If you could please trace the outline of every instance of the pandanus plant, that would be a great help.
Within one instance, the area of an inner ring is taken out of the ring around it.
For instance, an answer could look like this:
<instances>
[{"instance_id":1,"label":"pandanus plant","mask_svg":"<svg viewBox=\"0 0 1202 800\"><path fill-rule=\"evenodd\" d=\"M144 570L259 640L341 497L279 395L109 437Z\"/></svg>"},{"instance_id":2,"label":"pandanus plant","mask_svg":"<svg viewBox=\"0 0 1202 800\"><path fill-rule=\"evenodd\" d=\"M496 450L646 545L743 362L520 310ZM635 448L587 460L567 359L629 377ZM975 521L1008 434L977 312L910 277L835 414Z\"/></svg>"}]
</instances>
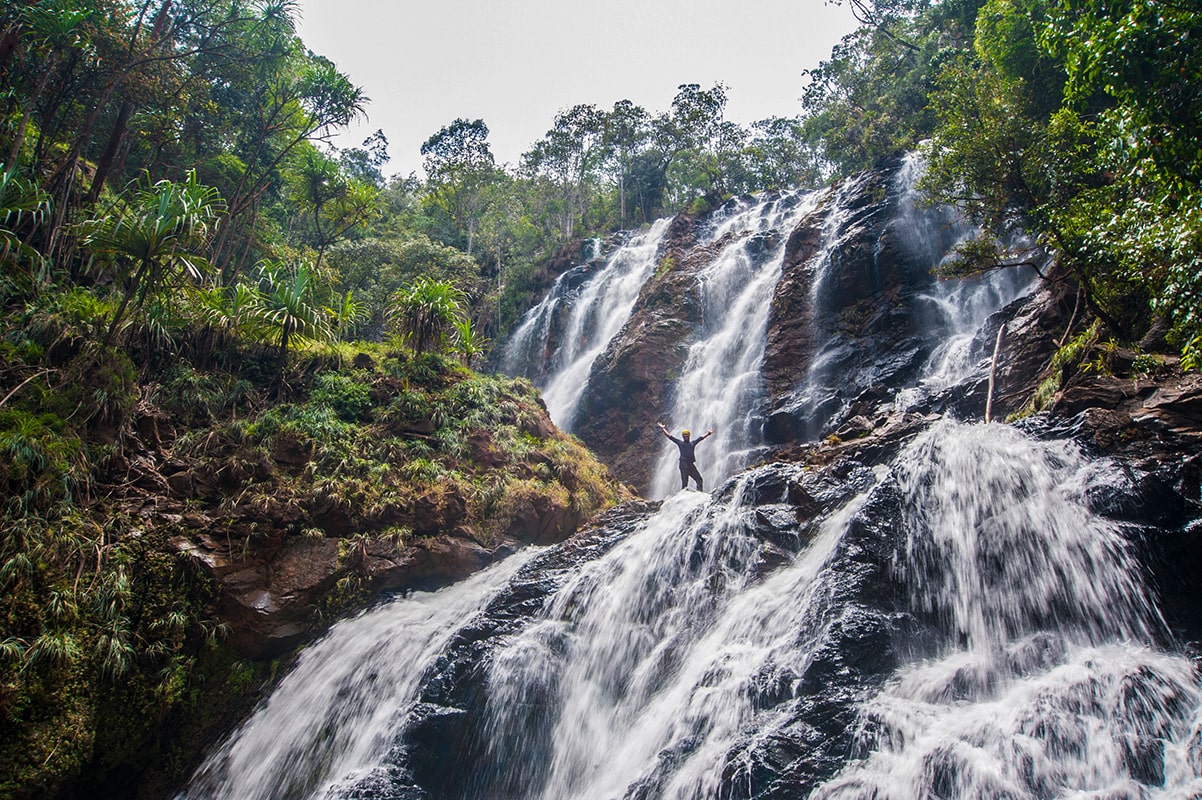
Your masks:
<instances>
[{"instance_id":1,"label":"pandanus plant","mask_svg":"<svg viewBox=\"0 0 1202 800\"><path fill-rule=\"evenodd\" d=\"M329 342L335 337L326 310L314 300L315 271L309 263L301 261L291 264L267 259L259 264L261 319L276 332L281 358L286 357L289 345L298 340Z\"/></svg>"},{"instance_id":2,"label":"pandanus plant","mask_svg":"<svg viewBox=\"0 0 1202 800\"><path fill-rule=\"evenodd\" d=\"M461 317L464 294L449 282L423 277L408 286L398 291L393 297L390 307L390 316L402 335L407 339L415 353L419 355L442 343L443 339Z\"/></svg>"},{"instance_id":3,"label":"pandanus plant","mask_svg":"<svg viewBox=\"0 0 1202 800\"><path fill-rule=\"evenodd\" d=\"M39 224L49 215L49 198L37 184L16 174L14 170L0 163L0 266L4 266L6 272L10 268L26 282L32 278L32 273L22 267L23 261L44 266L45 260L37 251L23 242L20 233L27 226Z\"/></svg>"},{"instance_id":4,"label":"pandanus plant","mask_svg":"<svg viewBox=\"0 0 1202 800\"><path fill-rule=\"evenodd\" d=\"M110 322L105 344L110 344L131 307L135 313L144 307L148 298L165 289L176 279L183 279L193 285L203 282L210 272L210 266L203 254L224 212L225 206L217 190L199 183L194 170L181 182L163 180L137 188L126 198L122 208L108 215L82 223L81 245L95 253L110 255L117 272L115 283L122 288L121 300Z\"/></svg>"}]
</instances>

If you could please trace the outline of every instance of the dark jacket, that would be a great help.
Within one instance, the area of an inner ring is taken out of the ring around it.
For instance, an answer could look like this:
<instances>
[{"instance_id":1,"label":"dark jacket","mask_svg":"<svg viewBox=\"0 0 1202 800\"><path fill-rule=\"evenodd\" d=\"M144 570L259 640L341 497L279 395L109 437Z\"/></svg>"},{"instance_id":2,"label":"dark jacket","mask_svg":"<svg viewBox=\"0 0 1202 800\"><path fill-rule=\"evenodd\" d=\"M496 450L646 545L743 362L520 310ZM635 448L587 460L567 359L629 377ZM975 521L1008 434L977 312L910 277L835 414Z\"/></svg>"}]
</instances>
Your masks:
<instances>
[{"instance_id":1,"label":"dark jacket","mask_svg":"<svg viewBox=\"0 0 1202 800\"><path fill-rule=\"evenodd\" d=\"M679 447L679 459L681 463L690 464L695 463L695 446L711 435L707 433L695 439L688 441L678 439L668 434L665 435Z\"/></svg>"}]
</instances>

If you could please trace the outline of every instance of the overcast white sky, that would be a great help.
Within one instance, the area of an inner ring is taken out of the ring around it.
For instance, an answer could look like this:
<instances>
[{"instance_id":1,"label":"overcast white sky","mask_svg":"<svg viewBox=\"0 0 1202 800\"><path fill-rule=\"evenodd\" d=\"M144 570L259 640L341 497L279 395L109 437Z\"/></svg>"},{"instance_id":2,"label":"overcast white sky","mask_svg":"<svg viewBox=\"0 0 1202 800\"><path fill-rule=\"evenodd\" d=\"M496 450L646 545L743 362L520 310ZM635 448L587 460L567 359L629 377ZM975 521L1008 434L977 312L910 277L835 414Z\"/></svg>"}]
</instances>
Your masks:
<instances>
[{"instance_id":1,"label":"overcast white sky","mask_svg":"<svg viewBox=\"0 0 1202 800\"><path fill-rule=\"evenodd\" d=\"M619 99L629 99L653 113L667 110L679 84L697 83L707 88L720 81L728 87L726 118L744 124L772 116L790 116L799 112L805 69L816 66L855 24L847 7L811 0L300 0L299 34L310 49L333 60L369 96L368 120L336 140L341 147L358 146L368 134L382 128L390 143L385 175L421 172L420 146L428 137L457 118L484 119L490 129L489 141L498 162L511 164L550 128L556 112L584 102L608 109Z\"/></svg>"}]
</instances>

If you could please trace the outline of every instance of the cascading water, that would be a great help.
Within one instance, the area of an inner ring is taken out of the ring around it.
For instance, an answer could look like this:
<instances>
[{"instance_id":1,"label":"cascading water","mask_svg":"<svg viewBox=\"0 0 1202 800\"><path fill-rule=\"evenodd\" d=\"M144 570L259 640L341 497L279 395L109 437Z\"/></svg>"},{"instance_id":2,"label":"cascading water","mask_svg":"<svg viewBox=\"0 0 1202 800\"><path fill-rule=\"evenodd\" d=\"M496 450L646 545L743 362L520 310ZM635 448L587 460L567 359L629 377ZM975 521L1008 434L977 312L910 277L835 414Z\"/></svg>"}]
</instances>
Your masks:
<instances>
[{"instance_id":1,"label":"cascading water","mask_svg":"<svg viewBox=\"0 0 1202 800\"><path fill-rule=\"evenodd\" d=\"M716 485L756 459L769 441L821 438L855 414L872 414L872 408L937 406L936 397L982 370L989 354L982 355L978 334L989 316L1034 287L1034 271L1000 270L974 280L935 281L930 273L973 229L949 209L924 205L915 187L922 170L922 160L912 156L882 178L849 181L830 191L790 193L730 201L694 227L688 324L683 362L664 373L666 407L623 409L621 392L588 411L634 418L653 411L674 430L691 429L695 438L711 427L716 434L697 449L707 486ZM617 251L600 270L581 267L563 275L540 305L532 310L507 347L506 371L525 374L541 385L552 416L563 428L583 430L588 442L604 436L576 418L594 363L630 317L642 281L652 281L664 220ZM783 395L766 396L763 366L769 318L794 235L818 230L814 251L788 269L807 276L812 351L798 368L798 383ZM662 442L645 486L648 497L663 497L680 487L675 447ZM656 331L654 311L636 331ZM615 432L629 443L641 432L628 429ZM638 351L638 340L623 343L623 352Z\"/></svg>"},{"instance_id":2,"label":"cascading water","mask_svg":"<svg viewBox=\"0 0 1202 800\"><path fill-rule=\"evenodd\" d=\"M186 797L469 798L892 798L1194 797L1202 790L1202 689L1189 659L1157 647L1163 628L1119 525L1090 511L1089 494L1115 490L1124 477L1115 465L1090 460L1068 441L1038 442L1006 426L939 422L908 444L887 467L861 468L824 483L801 465L775 465L745 472L716 495L681 492L630 526L616 545L539 577L540 558L492 574L438 613L444 634L421 634L412 654L398 663L399 639L413 631L379 624L411 607L408 599L347 622L309 652L250 723L213 756ZM470 617L496 591L513 595L492 629ZM450 728L419 731L407 721L419 703L436 708L431 718L455 720ZM453 618L469 632L459 652L434 652L451 639ZM433 770L408 768L422 758L446 763L437 782L421 782ZM438 666L456 662L466 651L473 665L457 677ZM496 588L506 574L524 576L513 588ZM545 586L546 597L534 603L531 586ZM435 697L464 706L430 706Z\"/></svg>"},{"instance_id":3,"label":"cascading water","mask_svg":"<svg viewBox=\"0 0 1202 800\"><path fill-rule=\"evenodd\" d=\"M338 787L350 785L382 761L394 727L410 712L422 673L446 644L464 618L480 610L495 593L537 551L530 549L447 589L434 593L418 593L337 624L326 637L305 650L287 679L222 746L209 757L181 799L250 800L321 798L338 793Z\"/></svg>"},{"instance_id":4,"label":"cascading water","mask_svg":"<svg viewBox=\"0 0 1202 800\"><path fill-rule=\"evenodd\" d=\"M669 418L674 426L692 426L699 437L706 428L715 428L715 434L701 446L707 480L714 486L749 463L752 448L762 443L755 426L755 413L762 402L763 384L760 369L771 301L780 273L788 236L799 221L814 210L824 193L793 193L758 202L715 223L705 241L718 241L723 235L737 234L697 276L703 324L690 348L673 393L676 398ZM676 447L669 445L661 449L651 493L660 498L679 488Z\"/></svg>"},{"instance_id":5,"label":"cascading water","mask_svg":"<svg viewBox=\"0 0 1202 800\"><path fill-rule=\"evenodd\" d=\"M501 369L508 374L532 377L540 387L551 418L563 430L570 431L592 364L627 321L643 284L654 273L659 247L672 220L662 218L613 252L601 268L594 273L576 274L590 268L587 264L560 275L544 299L527 313L506 347ZM553 339L559 343L548 356L544 353Z\"/></svg>"},{"instance_id":6,"label":"cascading water","mask_svg":"<svg viewBox=\"0 0 1202 800\"><path fill-rule=\"evenodd\" d=\"M898 392L896 403L900 408L910 407L938 393L966 382L973 374L982 372L991 353L974 353L977 336L989 316L1033 290L1037 276L1034 270L1019 268L993 270L986 275L954 280L938 281L920 298L934 309L935 320L930 328L942 332L942 338L924 364L917 383ZM922 159L912 154L904 162L897 179L902 188L899 219L907 247L911 252L925 252L924 261L935 267L948 259L952 246L976 235L977 231L950 208L927 208L917 186L924 167ZM1023 243L1017 233L1015 247Z\"/></svg>"},{"instance_id":7,"label":"cascading water","mask_svg":"<svg viewBox=\"0 0 1202 800\"><path fill-rule=\"evenodd\" d=\"M907 493L907 544L896 564L917 608L937 616L949 637L935 658L906 667L862 709L858 759L813 795L822 798L964 797L985 798L1088 797L1198 797L1202 787L1202 693L1191 661L1150 647L1162 625L1117 526L1088 512L1086 491L1122 483L1113 466L1088 460L1070 443L1034 443L1001 426L941 426L923 436L898 467L899 485Z\"/></svg>"},{"instance_id":8,"label":"cascading water","mask_svg":"<svg viewBox=\"0 0 1202 800\"><path fill-rule=\"evenodd\" d=\"M967 279L935 280L929 274L948 258L954 246L975 235L976 230L951 208L927 206L916 187L925 165L920 157L911 154L892 178L891 192L897 196L896 206L875 247L874 270L900 269L911 274L905 282L914 287L913 295L876 298L890 312L875 307L870 313L893 313L906 321L895 325L896 341L871 343L844 332L844 316L866 313L836 289L844 240L859 233L849 214L831 216L826 226L824 247L815 260L810 290L814 312L814 337L821 343L794 393L787 410L805 423L805 434L812 439L833 431L846 418L848 406L865 395L880 395L878 401L909 409L986 371L989 353L979 353L978 336L988 317L1034 289L1037 277L1033 270L1006 269ZM842 208L849 203L841 197L834 207Z\"/></svg>"},{"instance_id":9,"label":"cascading water","mask_svg":"<svg viewBox=\"0 0 1202 800\"><path fill-rule=\"evenodd\" d=\"M820 527L807 550L790 565L761 582L752 568L764 545L749 525L745 481L732 486L727 500L709 505L706 495L679 492L644 528L602 559L588 566L555 597L542 616L499 654L488 677L492 693L487 726L491 740L504 744L520 738L522 730L509 724L529 689L529 675L555 687L549 753L540 755L545 768L526 784L489 786L473 797L606 798L632 795L667 799L720 796L726 756L750 730L771 727L776 711L757 708L759 684L767 674L784 681L803 672L828 611L819 574L857 505L854 501ZM504 752L494 755L500 763L514 763Z\"/></svg>"},{"instance_id":10,"label":"cascading water","mask_svg":"<svg viewBox=\"0 0 1202 800\"><path fill-rule=\"evenodd\" d=\"M653 511L630 511L573 541L510 560L444 593L399 599L341 624L309 648L253 717L208 759L181 798L435 800L899 798L1190 798L1202 796L1202 686L1191 660L1175 651L1130 548L1133 532L1096 510L1098 497L1127 494L1129 475L1117 463L1089 458L1071 441L1041 441L1008 426L941 420L897 438L871 468L853 459L829 465L772 464L742 471L710 493L672 493ZM763 352L763 316L780 264L780 239L818 203L841 210L837 197L800 194L724 208L701 237L723 246L698 280L707 313L681 381L673 424L725 428L730 438L701 445L708 479L737 467L755 439L741 424L760 402L754 372ZM933 326L908 347L922 369L892 372L912 382L885 388L902 407L979 375L982 355L964 344L990 313L1029 288L1022 278L998 274L985 281L926 287L918 298ZM852 212L831 210L824 244L807 266L821 293L840 265L830 257ZM533 332L555 302L577 302L615 265L616 252L599 272L565 277L558 298L526 320ZM654 228L627 246L646 248L630 282L653 261L664 231ZM892 225L922 231L903 203ZM584 302L596 322L611 300ZM675 481L674 448L660 469ZM545 349L549 339L531 334L526 344ZM947 238L960 233L928 219Z\"/></svg>"}]
</instances>

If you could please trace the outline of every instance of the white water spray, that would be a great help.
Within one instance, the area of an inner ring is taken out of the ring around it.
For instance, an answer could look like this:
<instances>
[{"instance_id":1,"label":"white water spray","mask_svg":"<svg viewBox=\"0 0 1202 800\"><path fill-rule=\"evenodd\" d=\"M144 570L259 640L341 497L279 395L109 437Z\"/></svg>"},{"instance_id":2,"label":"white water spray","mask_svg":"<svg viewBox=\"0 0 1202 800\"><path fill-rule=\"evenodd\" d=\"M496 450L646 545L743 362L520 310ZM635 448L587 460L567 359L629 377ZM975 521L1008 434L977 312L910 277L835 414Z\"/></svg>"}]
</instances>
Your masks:
<instances>
[{"instance_id":1,"label":"white water spray","mask_svg":"<svg viewBox=\"0 0 1202 800\"><path fill-rule=\"evenodd\" d=\"M824 581L818 578L859 502L853 502L822 524L807 550L788 567L759 582L750 569L764 543L753 535L754 520L745 506L744 483L734 487L729 500L710 502L709 495L685 492L671 496L645 526L605 557L585 567L557 596L544 615L503 651L490 672L492 739L503 746L515 736L507 727L508 717L527 695L530 674L557 687L557 715L541 789L534 793L545 800L622 797L630 787L652 781L654 797L681 800L719 795L725 756L751 730L766 730L778 723L779 711L757 708L755 687L771 674L782 682L803 673L812 651L807 645L825 628Z\"/></svg>"},{"instance_id":2,"label":"white water spray","mask_svg":"<svg viewBox=\"0 0 1202 800\"><path fill-rule=\"evenodd\" d=\"M1187 659L1150 648L1161 623L1117 525L1094 516L1087 508L1086 486L1105 484L1112 466L1087 459L1067 442L1035 443L1000 425L964 426L946 423L923 435L898 465L899 481L908 498L908 545L895 566L911 588L916 610L936 615L952 635L939 658L907 667L861 710L860 758L814 794L816 798L972 797L976 798L1111 797L1196 797L1202 789L1199 730L1202 696L1196 673Z\"/></svg>"},{"instance_id":3,"label":"white water spray","mask_svg":"<svg viewBox=\"0 0 1202 800\"><path fill-rule=\"evenodd\" d=\"M814 211L824 193L789 194L752 205L717 223L707 239L713 242L730 233L738 235L696 276L702 309L702 325L696 341L692 343L674 390L674 401L669 424L676 428L691 428L695 439L712 427L716 433L698 446L697 453L705 479L712 488L747 464L760 440L753 415L764 393L761 369L771 300L780 276L788 237L801 219ZM651 491L652 497L662 497L680 488L677 448L669 442L660 451Z\"/></svg>"},{"instance_id":4,"label":"white water spray","mask_svg":"<svg viewBox=\"0 0 1202 800\"><path fill-rule=\"evenodd\" d=\"M567 316L558 333L559 344L549 358L548 377L542 387L543 398L553 421L563 430L570 431L594 361L628 321L643 284L654 274L660 245L672 221L666 218L657 221L647 230L639 233L612 254L600 270L574 292L567 292L563 285L569 273L560 276L551 290L539 305L529 311L507 346L503 367L511 374L520 374L536 348L545 348L558 315Z\"/></svg>"},{"instance_id":5,"label":"white water spray","mask_svg":"<svg viewBox=\"0 0 1202 800\"><path fill-rule=\"evenodd\" d=\"M350 786L381 762L395 731L413 707L423 674L464 620L479 612L512 575L538 551L530 548L464 581L435 593L415 593L338 624L322 639L303 651L295 667L250 718L217 750L208 757L187 790L176 800L304 800L319 800L336 793L338 786Z\"/></svg>"}]
</instances>

